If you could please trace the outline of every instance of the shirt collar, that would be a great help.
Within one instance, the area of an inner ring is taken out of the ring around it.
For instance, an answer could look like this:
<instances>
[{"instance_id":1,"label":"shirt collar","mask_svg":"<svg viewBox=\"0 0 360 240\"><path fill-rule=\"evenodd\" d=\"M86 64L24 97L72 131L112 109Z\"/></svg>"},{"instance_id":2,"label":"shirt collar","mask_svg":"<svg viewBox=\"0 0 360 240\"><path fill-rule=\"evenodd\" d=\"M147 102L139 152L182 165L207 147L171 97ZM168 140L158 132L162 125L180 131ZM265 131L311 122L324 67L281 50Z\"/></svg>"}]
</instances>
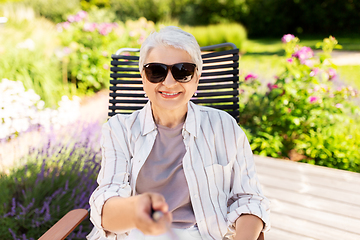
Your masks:
<instances>
[{"instance_id":1,"label":"shirt collar","mask_svg":"<svg viewBox=\"0 0 360 240\"><path fill-rule=\"evenodd\" d=\"M199 106L198 106L190 101L188 103L188 110L186 119L184 125L183 129L185 130L196 137L198 136L200 128L200 113Z\"/></svg>"},{"instance_id":2,"label":"shirt collar","mask_svg":"<svg viewBox=\"0 0 360 240\"><path fill-rule=\"evenodd\" d=\"M151 132L157 128L153 118L150 101L148 101L144 108L140 110L139 116L141 129L141 132L143 136L146 135Z\"/></svg>"},{"instance_id":3,"label":"shirt collar","mask_svg":"<svg viewBox=\"0 0 360 240\"><path fill-rule=\"evenodd\" d=\"M199 106L196 105L190 101L188 103L188 110L186 119L184 124L183 129L196 137L198 136L200 128L200 111ZM139 116L142 135L146 135L151 132L157 128L153 118L151 106L151 104L149 100L142 110L140 110Z\"/></svg>"}]
</instances>

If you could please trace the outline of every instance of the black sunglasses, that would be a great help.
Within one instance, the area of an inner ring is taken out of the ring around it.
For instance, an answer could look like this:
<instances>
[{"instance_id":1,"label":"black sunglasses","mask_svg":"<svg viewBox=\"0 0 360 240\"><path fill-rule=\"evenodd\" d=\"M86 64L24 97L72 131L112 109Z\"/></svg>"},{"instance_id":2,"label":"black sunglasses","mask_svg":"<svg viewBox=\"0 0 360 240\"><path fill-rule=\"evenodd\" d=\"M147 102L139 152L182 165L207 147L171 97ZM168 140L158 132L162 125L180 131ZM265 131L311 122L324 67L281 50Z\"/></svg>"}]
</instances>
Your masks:
<instances>
[{"instance_id":1,"label":"black sunglasses","mask_svg":"<svg viewBox=\"0 0 360 240\"><path fill-rule=\"evenodd\" d=\"M144 65L145 74L148 80L153 83L159 83L164 81L167 75L169 70L170 70L172 75L177 82L184 83L189 82L192 78L194 74L196 68L196 64L192 63L179 63L171 65L168 65L160 63L148 63Z\"/></svg>"}]
</instances>

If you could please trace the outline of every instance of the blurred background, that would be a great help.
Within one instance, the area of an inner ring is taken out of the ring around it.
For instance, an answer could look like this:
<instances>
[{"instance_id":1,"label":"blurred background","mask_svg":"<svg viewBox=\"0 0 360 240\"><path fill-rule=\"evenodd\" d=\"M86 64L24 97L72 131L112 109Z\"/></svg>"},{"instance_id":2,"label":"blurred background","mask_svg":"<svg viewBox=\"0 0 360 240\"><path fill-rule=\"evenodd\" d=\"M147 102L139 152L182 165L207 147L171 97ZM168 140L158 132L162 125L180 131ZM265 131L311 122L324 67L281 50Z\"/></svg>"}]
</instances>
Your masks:
<instances>
[{"instance_id":1,"label":"blurred background","mask_svg":"<svg viewBox=\"0 0 360 240\"><path fill-rule=\"evenodd\" d=\"M96 173L99 169L100 157L99 137L101 124L106 121L111 54L124 47L140 47L145 38L153 31L168 25L178 26L194 35L201 46L211 45L231 41L240 49L240 124L246 133L255 154L325 166L356 172L360 172L360 113L359 106L360 70L360 1L353 0L184 0L0 0L0 190L0 239L36 239L69 210L76 208L87 208L89 196L96 186ZM67 239L83 239L92 227L87 220Z\"/></svg>"}]
</instances>

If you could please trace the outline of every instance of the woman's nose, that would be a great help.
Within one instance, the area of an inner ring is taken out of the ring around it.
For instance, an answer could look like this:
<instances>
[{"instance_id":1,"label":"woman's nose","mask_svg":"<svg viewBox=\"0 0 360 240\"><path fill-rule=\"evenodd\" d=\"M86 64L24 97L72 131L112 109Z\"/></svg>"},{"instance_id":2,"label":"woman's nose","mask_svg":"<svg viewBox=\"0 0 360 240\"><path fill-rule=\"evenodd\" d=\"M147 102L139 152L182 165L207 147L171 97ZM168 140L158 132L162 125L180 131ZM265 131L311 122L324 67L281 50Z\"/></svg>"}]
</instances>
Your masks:
<instances>
[{"instance_id":1,"label":"woman's nose","mask_svg":"<svg viewBox=\"0 0 360 240\"><path fill-rule=\"evenodd\" d=\"M177 82L174 78L171 72L172 71L168 71L167 75L165 79L165 80L161 83L167 87L170 87L177 84Z\"/></svg>"}]
</instances>

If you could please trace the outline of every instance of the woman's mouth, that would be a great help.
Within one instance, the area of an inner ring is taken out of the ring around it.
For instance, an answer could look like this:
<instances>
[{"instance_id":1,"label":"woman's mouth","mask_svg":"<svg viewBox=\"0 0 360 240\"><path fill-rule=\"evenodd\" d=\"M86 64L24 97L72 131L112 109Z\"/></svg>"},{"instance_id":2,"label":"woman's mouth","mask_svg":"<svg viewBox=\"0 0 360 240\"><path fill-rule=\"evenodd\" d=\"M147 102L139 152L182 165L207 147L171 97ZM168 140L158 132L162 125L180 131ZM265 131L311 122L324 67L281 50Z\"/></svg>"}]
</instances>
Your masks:
<instances>
[{"instance_id":1,"label":"woman's mouth","mask_svg":"<svg viewBox=\"0 0 360 240\"><path fill-rule=\"evenodd\" d=\"M163 97L168 98L172 98L176 97L181 93L179 92L164 92L160 91L160 93Z\"/></svg>"}]
</instances>

